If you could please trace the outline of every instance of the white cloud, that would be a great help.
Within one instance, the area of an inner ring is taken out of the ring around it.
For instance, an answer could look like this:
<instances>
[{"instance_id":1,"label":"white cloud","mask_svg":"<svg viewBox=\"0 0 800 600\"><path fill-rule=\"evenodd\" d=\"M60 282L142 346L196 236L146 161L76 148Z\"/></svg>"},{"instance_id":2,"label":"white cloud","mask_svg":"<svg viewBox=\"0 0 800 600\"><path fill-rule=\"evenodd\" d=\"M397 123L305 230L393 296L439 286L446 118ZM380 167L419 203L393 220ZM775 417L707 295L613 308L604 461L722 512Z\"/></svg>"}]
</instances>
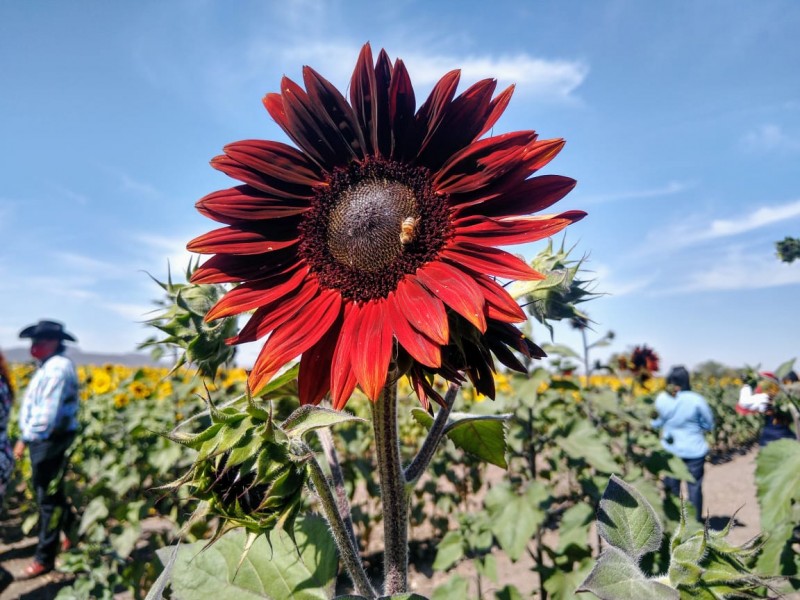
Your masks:
<instances>
[{"instance_id":1,"label":"white cloud","mask_svg":"<svg viewBox=\"0 0 800 600\"><path fill-rule=\"evenodd\" d=\"M595 276L591 279L597 279L596 290L598 293L611 295L617 297L634 294L639 291L646 289L654 280L652 276L642 277L638 277L626 280L613 273L611 268L607 265L595 265L593 271Z\"/></svg>"},{"instance_id":2,"label":"white cloud","mask_svg":"<svg viewBox=\"0 0 800 600\"><path fill-rule=\"evenodd\" d=\"M800 217L800 199L785 203L759 207L737 218L704 220L697 217L683 217L681 224L670 227L663 227L651 232L647 237L647 242L639 252L648 255L690 246L711 240L727 238L739 235L791 219Z\"/></svg>"},{"instance_id":3,"label":"white cloud","mask_svg":"<svg viewBox=\"0 0 800 600\"><path fill-rule=\"evenodd\" d=\"M581 198L582 203L595 204L621 200L650 198L674 195L685 191L693 187L694 183L679 181L671 181L660 187L642 189L583 196Z\"/></svg>"},{"instance_id":4,"label":"white cloud","mask_svg":"<svg viewBox=\"0 0 800 600\"><path fill-rule=\"evenodd\" d=\"M191 261L195 261L198 256L186 250L186 244L193 236L167 237L141 232L132 236L137 243L144 246L150 255L152 260L158 262L157 267L166 269L167 263L173 274L179 274L184 272Z\"/></svg>"},{"instance_id":5,"label":"white cloud","mask_svg":"<svg viewBox=\"0 0 800 600\"><path fill-rule=\"evenodd\" d=\"M781 262L772 254L749 254L737 248L729 251L723 259L714 261L710 266L696 270L688 275L686 281L663 291L662 294L676 294L706 291L728 291L761 289L800 284L800 268L796 265L790 265Z\"/></svg>"},{"instance_id":6,"label":"white cloud","mask_svg":"<svg viewBox=\"0 0 800 600\"><path fill-rule=\"evenodd\" d=\"M800 140L786 134L780 126L773 124L765 124L756 129L746 133L740 141L740 147L747 152L756 152L789 151L800 150Z\"/></svg>"}]
</instances>

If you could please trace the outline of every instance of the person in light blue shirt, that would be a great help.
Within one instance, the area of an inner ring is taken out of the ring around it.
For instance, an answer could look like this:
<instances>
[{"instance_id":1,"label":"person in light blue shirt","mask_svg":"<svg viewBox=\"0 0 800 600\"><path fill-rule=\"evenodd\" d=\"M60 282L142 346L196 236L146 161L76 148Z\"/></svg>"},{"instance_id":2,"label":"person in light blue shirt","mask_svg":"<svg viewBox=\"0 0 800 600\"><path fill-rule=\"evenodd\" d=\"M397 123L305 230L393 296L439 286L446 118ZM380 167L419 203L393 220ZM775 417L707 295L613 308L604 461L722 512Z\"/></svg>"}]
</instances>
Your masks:
<instances>
[{"instance_id":1,"label":"person in light blue shirt","mask_svg":"<svg viewBox=\"0 0 800 600\"><path fill-rule=\"evenodd\" d=\"M18 578L27 579L39 576L53 570L58 549L61 530L72 514L64 491L62 477L67 459L67 452L75 437L78 426L77 416L79 403L77 374L72 361L64 355L66 341L76 341L74 337L65 331L63 325L55 321L43 320L22 330L19 337L31 339L31 354L39 365L24 393L19 414L21 436L14 448L15 459L20 460L27 446L31 465L32 479L39 510L39 523L38 542L33 559Z\"/></svg>"},{"instance_id":2,"label":"person in light blue shirt","mask_svg":"<svg viewBox=\"0 0 800 600\"><path fill-rule=\"evenodd\" d=\"M705 459L710 449L704 435L714 429L714 417L704 397L691 390L690 377L688 371L682 366L676 366L671 369L666 379L667 388L657 396L655 404L658 416L650 422L654 429L661 429L661 443L666 450L682 459L695 481L688 484L688 499L695 509L698 521L702 520L703 499L702 488ZM680 495L680 480L667 477L663 480L667 493Z\"/></svg>"}]
</instances>

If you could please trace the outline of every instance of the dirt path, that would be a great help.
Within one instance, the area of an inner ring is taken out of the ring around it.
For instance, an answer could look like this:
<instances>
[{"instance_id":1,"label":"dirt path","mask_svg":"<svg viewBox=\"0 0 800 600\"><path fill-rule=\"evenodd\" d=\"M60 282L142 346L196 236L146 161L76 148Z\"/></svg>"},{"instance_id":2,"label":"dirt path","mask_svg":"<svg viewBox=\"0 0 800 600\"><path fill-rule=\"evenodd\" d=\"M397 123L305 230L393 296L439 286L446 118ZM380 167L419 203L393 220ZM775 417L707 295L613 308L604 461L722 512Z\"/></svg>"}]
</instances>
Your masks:
<instances>
[{"instance_id":1,"label":"dirt path","mask_svg":"<svg viewBox=\"0 0 800 600\"><path fill-rule=\"evenodd\" d=\"M735 456L731 461L716 465L707 465L704 486L705 506L711 517L713 528L721 528L736 512L736 520L730 536L732 542L741 543L755 536L760 530L759 513L754 478L756 447L746 454ZM32 556L35 542L34 538L22 538L19 534L19 523L12 519L0 525L0 562L15 575L20 573ZM22 599L27 600L51 600L69 580L68 575L52 573L33 580L14 583L0 595L0 600ZM510 563L502 553L498 553L498 574L501 582L516 585L520 590L529 591L535 586L534 575L531 571L532 563L526 556L516 564ZM450 574L435 573L426 568L421 572L412 569L410 580L411 590L429 597L435 586L450 578ZM473 576L464 564L457 570L469 580ZM492 597L491 590L484 589L485 597Z\"/></svg>"}]
</instances>

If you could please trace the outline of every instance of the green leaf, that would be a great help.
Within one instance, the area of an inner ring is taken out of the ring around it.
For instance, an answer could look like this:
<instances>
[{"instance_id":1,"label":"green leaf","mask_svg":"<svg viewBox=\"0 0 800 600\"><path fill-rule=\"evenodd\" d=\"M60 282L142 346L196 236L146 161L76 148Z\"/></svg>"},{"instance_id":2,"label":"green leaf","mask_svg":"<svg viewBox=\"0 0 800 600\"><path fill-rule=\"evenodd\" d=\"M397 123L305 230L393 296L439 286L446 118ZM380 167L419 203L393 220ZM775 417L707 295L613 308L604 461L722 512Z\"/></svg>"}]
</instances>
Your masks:
<instances>
[{"instance_id":1,"label":"green leaf","mask_svg":"<svg viewBox=\"0 0 800 600\"><path fill-rule=\"evenodd\" d=\"M565 568L555 568L553 572L549 575L544 583L545 589L552 598L570 599L576 597L576 591L589 574L594 565L594 559L588 558L579 563L570 571Z\"/></svg>"},{"instance_id":2,"label":"green leaf","mask_svg":"<svg viewBox=\"0 0 800 600\"><path fill-rule=\"evenodd\" d=\"M479 415L467 413L451 413L445 429L445 435L459 448L479 458L502 468L507 468L506 457L506 437L505 424L509 417L508 415ZM411 413L417 422L429 429L433 423L433 418L424 410L420 408L414 408Z\"/></svg>"},{"instance_id":3,"label":"green leaf","mask_svg":"<svg viewBox=\"0 0 800 600\"><path fill-rule=\"evenodd\" d=\"M793 370L794 366L795 359L792 359L783 363L776 369L774 373L776 378L780 381Z\"/></svg>"},{"instance_id":4,"label":"green leaf","mask_svg":"<svg viewBox=\"0 0 800 600\"><path fill-rule=\"evenodd\" d=\"M556 442L569 457L576 460L582 460L599 471L606 473L612 473L618 470L619 466L614 459L609 450L607 441L600 438L595 428L587 421L581 421L575 426L567 437L556 438Z\"/></svg>"},{"instance_id":5,"label":"green leaf","mask_svg":"<svg viewBox=\"0 0 800 600\"><path fill-rule=\"evenodd\" d=\"M625 599L648 600L680 600L680 595L678 591L666 585L646 578L632 558L622 551L614 547L606 547L601 554L594 568L578 590L578 592L587 591L592 592L602 600L618 600Z\"/></svg>"},{"instance_id":6,"label":"green leaf","mask_svg":"<svg viewBox=\"0 0 800 600\"><path fill-rule=\"evenodd\" d=\"M654 510L639 492L616 476L612 476L600 502L597 515L597 527L602 538L608 543L624 552L635 562L647 553L656 551L660 547L663 534L663 528Z\"/></svg>"},{"instance_id":7,"label":"green leaf","mask_svg":"<svg viewBox=\"0 0 800 600\"><path fill-rule=\"evenodd\" d=\"M464 555L464 540L460 531L449 531L439 543L437 547L437 553L432 568L438 571L446 571L460 560Z\"/></svg>"},{"instance_id":8,"label":"green leaf","mask_svg":"<svg viewBox=\"0 0 800 600\"><path fill-rule=\"evenodd\" d=\"M316 517L307 517L297 522L295 532L297 548L286 531L274 530L270 533L271 548L265 536L259 536L239 567L245 545L246 534L240 530L229 532L204 551L206 542L181 545L172 576L173 597L179 600L251 600L260 599L281 600L327 600L331 598L338 568L336 547L323 520Z\"/></svg>"},{"instance_id":9,"label":"green leaf","mask_svg":"<svg viewBox=\"0 0 800 600\"><path fill-rule=\"evenodd\" d=\"M331 427L338 424L349 422L358 421L365 422L365 420L346 412L333 410L322 407L306 405L298 408L290 415L286 419L281 426L288 436L298 439L302 438L305 434L315 429Z\"/></svg>"},{"instance_id":10,"label":"green leaf","mask_svg":"<svg viewBox=\"0 0 800 600\"><path fill-rule=\"evenodd\" d=\"M506 483L496 485L491 488L484 501L491 518L491 529L501 547L513 561L518 560L522 555L527 545L539 527L543 524L547 514L541 507L546 504L550 497L545 488L540 482L533 481L522 495L518 494Z\"/></svg>"},{"instance_id":11,"label":"green leaf","mask_svg":"<svg viewBox=\"0 0 800 600\"><path fill-rule=\"evenodd\" d=\"M460 575L454 575L443 584L436 587L431 597L431 600L448 600L459 599L468 597L468 581Z\"/></svg>"},{"instance_id":12,"label":"green leaf","mask_svg":"<svg viewBox=\"0 0 800 600\"><path fill-rule=\"evenodd\" d=\"M90 529L92 525L98 521L102 521L108 517L109 513L105 497L99 496L91 500L84 510L79 527L78 534L80 536Z\"/></svg>"},{"instance_id":13,"label":"green leaf","mask_svg":"<svg viewBox=\"0 0 800 600\"><path fill-rule=\"evenodd\" d=\"M573 506L564 512L559 528L559 537L557 553L564 554L569 546L574 545L582 549L589 548L588 536L590 527L594 516L594 512L591 506L585 503L581 503Z\"/></svg>"},{"instance_id":14,"label":"green leaf","mask_svg":"<svg viewBox=\"0 0 800 600\"><path fill-rule=\"evenodd\" d=\"M787 559L783 556L787 543L792 535L796 506L800 505L800 479L797 474L800 473L800 443L790 439L781 439L770 443L761 449L756 460L756 480L758 497L761 510L761 529L770 533L758 561L759 571L766 573L777 573L781 571L780 567L781 561Z\"/></svg>"}]
</instances>

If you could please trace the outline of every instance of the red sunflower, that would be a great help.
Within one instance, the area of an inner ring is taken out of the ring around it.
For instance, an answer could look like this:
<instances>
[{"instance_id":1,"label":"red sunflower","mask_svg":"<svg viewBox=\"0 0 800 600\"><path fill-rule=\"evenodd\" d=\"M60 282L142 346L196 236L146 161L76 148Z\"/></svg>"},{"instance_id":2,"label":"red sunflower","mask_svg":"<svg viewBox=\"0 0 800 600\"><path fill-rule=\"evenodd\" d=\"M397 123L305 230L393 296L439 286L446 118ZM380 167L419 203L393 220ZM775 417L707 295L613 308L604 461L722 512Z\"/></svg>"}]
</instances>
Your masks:
<instances>
[{"instance_id":1,"label":"red sunflower","mask_svg":"<svg viewBox=\"0 0 800 600\"><path fill-rule=\"evenodd\" d=\"M362 48L350 84L350 101L309 66L302 69L305 89L284 76L280 93L270 93L262 100L268 112L298 148L274 141L248 140L229 144L211 165L245 184L213 193L196 203L201 214L227 225L190 241L188 250L213 255L193 274L193 283L240 283L210 310L207 321L254 310L250 320L230 343L250 342L269 335L248 378L252 391L258 391L288 362L300 356L299 391L302 404L317 403L330 390L335 408L343 408L357 384L371 400L376 400L386 382L391 362L407 374L424 405L429 395L441 401L429 382L435 373L451 381L463 381L465 373L481 393L494 397L493 356L512 369L526 370L513 351L538 358L545 354L511 324L525 321L525 314L496 279L533 279L543 277L520 259L496 247L545 239L586 215L579 210L553 215L529 216L557 202L576 185L573 179L554 175L529 177L562 150L563 140L538 140L534 131L521 131L480 139L493 127L509 102L513 86L492 98L497 81L483 79L455 98L460 72L450 71L436 84L427 100L417 110L411 80L401 59L392 64L383 49L374 63L369 43Z\"/></svg>"}]
</instances>

